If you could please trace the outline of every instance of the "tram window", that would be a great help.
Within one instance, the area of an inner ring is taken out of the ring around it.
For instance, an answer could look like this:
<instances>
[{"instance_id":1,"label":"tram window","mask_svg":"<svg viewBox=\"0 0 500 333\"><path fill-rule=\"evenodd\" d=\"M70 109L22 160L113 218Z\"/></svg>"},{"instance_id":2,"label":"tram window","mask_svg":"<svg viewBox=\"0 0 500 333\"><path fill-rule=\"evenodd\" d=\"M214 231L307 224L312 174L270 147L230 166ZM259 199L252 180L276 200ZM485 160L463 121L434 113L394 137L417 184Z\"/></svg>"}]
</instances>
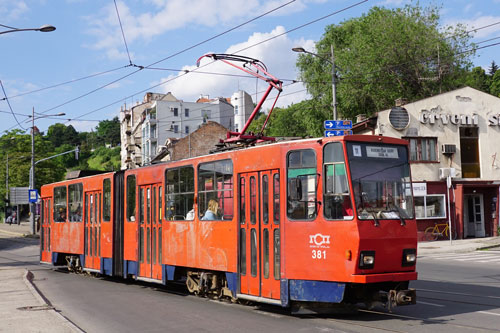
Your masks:
<instances>
[{"instance_id":1,"label":"tram window","mask_svg":"<svg viewBox=\"0 0 500 333\"><path fill-rule=\"evenodd\" d=\"M127 176L127 220L131 222L135 222L136 206L136 180L135 175L131 175Z\"/></svg>"},{"instance_id":2,"label":"tram window","mask_svg":"<svg viewBox=\"0 0 500 333\"><path fill-rule=\"evenodd\" d=\"M254 176L253 175L250 179L250 220L251 224L255 224L256 222L256 181Z\"/></svg>"},{"instance_id":3,"label":"tram window","mask_svg":"<svg viewBox=\"0 0 500 333\"><path fill-rule=\"evenodd\" d=\"M108 222L110 221L111 209L111 179L107 178L103 180L103 210L102 215L103 213L103 220L104 222Z\"/></svg>"},{"instance_id":4,"label":"tram window","mask_svg":"<svg viewBox=\"0 0 500 333\"><path fill-rule=\"evenodd\" d=\"M273 248L274 252L274 272L273 270L275 280L279 280L280 278L280 230L278 229L274 229L274 244Z\"/></svg>"},{"instance_id":5,"label":"tram window","mask_svg":"<svg viewBox=\"0 0 500 333\"><path fill-rule=\"evenodd\" d=\"M83 193L83 186L81 182L77 184L71 184L68 186L69 218L69 222L82 222L82 215Z\"/></svg>"},{"instance_id":6,"label":"tram window","mask_svg":"<svg viewBox=\"0 0 500 333\"><path fill-rule=\"evenodd\" d=\"M218 161L200 164L198 171L198 193L199 203L198 208L199 216L203 216L202 219L229 220L233 220L233 168L232 161L228 160ZM218 205L217 212L207 212L210 203L212 209Z\"/></svg>"},{"instance_id":7,"label":"tram window","mask_svg":"<svg viewBox=\"0 0 500 333\"><path fill-rule=\"evenodd\" d=\"M245 201L245 178L240 178L240 190L239 188L240 200L240 224L245 224L246 220Z\"/></svg>"},{"instance_id":8,"label":"tram window","mask_svg":"<svg viewBox=\"0 0 500 333\"><path fill-rule=\"evenodd\" d=\"M193 208L194 202L194 168L191 166L187 166L174 169L169 169L165 171L165 198L166 202L165 207L165 218L168 220L194 220L194 212Z\"/></svg>"},{"instance_id":9,"label":"tram window","mask_svg":"<svg viewBox=\"0 0 500 333\"><path fill-rule=\"evenodd\" d=\"M287 181L288 185L287 200L287 214L290 219L299 220L311 220L315 218L317 213L317 201L316 194L317 180L316 157L313 150L296 150L289 153L287 157Z\"/></svg>"},{"instance_id":10,"label":"tram window","mask_svg":"<svg viewBox=\"0 0 500 333\"><path fill-rule=\"evenodd\" d=\"M280 223L280 202L279 198L280 194L280 186L279 175L277 172L273 177L273 182L274 186L273 187L273 205L274 203L273 212L273 217L275 225Z\"/></svg>"},{"instance_id":11,"label":"tram window","mask_svg":"<svg viewBox=\"0 0 500 333\"><path fill-rule=\"evenodd\" d=\"M263 231L263 273L265 279L269 278L269 229L265 228Z\"/></svg>"},{"instance_id":12,"label":"tram window","mask_svg":"<svg viewBox=\"0 0 500 333\"><path fill-rule=\"evenodd\" d=\"M242 228L240 230L240 272L242 275L246 275L246 229Z\"/></svg>"},{"instance_id":13,"label":"tram window","mask_svg":"<svg viewBox=\"0 0 500 333\"><path fill-rule=\"evenodd\" d=\"M268 224L269 220L269 184L268 177L267 175L263 175L262 180L262 207L263 211L262 214L263 222L264 224Z\"/></svg>"},{"instance_id":14,"label":"tram window","mask_svg":"<svg viewBox=\"0 0 500 333\"><path fill-rule=\"evenodd\" d=\"M63 186L59 187L55 187L54 190L54 211L53 209L54 214L53 218L55 222L65 222L67 219L67 191L66 186Z\"/></svg>"},{"instance_id":15,"label":"tram window","mask_svg":"<svg viewBox=\"0 0 500 333\"><path fill-rule=\"evenodd\" d=\"M331 143L326 145L323 152L324 156L323 160L324 164L323 171L323 176L324 182L323 186L324 214L326 219L339 219L341 220L353 218L353 212L344 158L344 152L342 144L337 142L338 143Z\"/></svg>"},{"instance_id":16,"label":"tram window","mask_svg":"<svg viewBox=\"0 0 500 333\"><path fill-rule=\"evenodd\" d=\"M250 246L251 254L251 274L253 277L257 276L257 240L256 231L253 227L251 230L251 242Z\"/></svg>"},{"instance_id":17,"label":"tram window","mask_svg":"<svg viewBox=\"0 0 500 333\"><path fill-rule=\"evenodd\" d=\"M160 186L158 190L159 201L158 206L158 223L161 224L162 220L162 187Z\"/></svg>"},{"instance_id":18,"label":"tram window","mask_svg":"<svg viewBox=\"0 0 500 333\"><path fill-rule=\"evenodd\" d=\"M139 200L139 222L141 225L144 224L144 188L141 187L140 189Z\"/></svg>"}]
</instances>

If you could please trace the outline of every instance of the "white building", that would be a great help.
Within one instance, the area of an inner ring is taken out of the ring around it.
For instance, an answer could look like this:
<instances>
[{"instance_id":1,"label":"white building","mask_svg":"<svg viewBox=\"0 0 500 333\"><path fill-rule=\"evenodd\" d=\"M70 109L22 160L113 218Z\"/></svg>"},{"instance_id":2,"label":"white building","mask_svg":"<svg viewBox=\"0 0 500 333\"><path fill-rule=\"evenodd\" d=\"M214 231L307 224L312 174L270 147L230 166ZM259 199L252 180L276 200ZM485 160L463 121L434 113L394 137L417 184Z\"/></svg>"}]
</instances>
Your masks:
<instances>
[{"instance_id":1,"label":"white building","mask_svg":"<svg viewBox=\"0 0 500 333\"><path fill-rule=\"evenodd\" d=\"M436 223L447 223L449 218L452 223L452 230L457 232L459 238L493 236L498 234L498 203L500 179L500 98L482 92L469 87L466 87L380 112L376 116L357 123L352 127L355 134L372 134L403 138L409 141L411 169L414 184L415 208L419 232ZM448 175L451 181L449 191L447 181ZM448 201L451 205L448 213Z\"/></svg>"},{"instance_id":2,"label":"white building","mask_svg":"<svg viewBox=\"0 0 500 333\"><path fill-rule=\"evenodd\" d=\"M147 93L143 103L137 105L128 110L122 110L122 169L131 168L149 164L157 154L159 149L166 145L166 141L171 142L185 137L209 121L214 121L232 131L241 129L253 110L253 101L246 92L238 91L230 98L210 98L202 96L195 102L186 102L178 99L170 93L164 94Z\"/></svg>"}]
</instances>

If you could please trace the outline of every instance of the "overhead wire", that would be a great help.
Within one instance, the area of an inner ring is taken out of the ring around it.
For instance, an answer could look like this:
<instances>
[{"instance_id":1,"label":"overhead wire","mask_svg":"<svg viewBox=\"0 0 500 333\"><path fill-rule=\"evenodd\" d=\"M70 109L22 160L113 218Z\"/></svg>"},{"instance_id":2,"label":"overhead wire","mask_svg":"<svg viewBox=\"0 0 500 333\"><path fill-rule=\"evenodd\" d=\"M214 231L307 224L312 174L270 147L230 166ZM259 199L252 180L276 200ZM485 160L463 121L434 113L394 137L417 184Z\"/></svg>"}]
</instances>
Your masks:
<instances>
[{"instance_id":1,"label":"overhead wire","mask_svg":"<svg viewBox=\"0 0 500 333\"><path fill-rule=\"evenodd\" d=\"M135 74L140 71L147 67L149 67L181 54L215 39L243 26L284 7L296 1L297 0L292 0L272 9L264 13L244 22L213 36L195 44L181 50L169 56L154 62L146 66L131 65L139 69L103 85L89 91L88 92L52 107L41 112L41 113L45 113L61 107L96 92L103 89L128 77Z\"/></svg>"},{"instance_id":2,"label":"overhead wire","mask_svg":"<svg viewBox=\"0 0 500 333\"><path fill-rule=\"evenodd\" d=\"M323 16L291 29L272 37L239 50L233 53L234 54L238 53L256 46L282 36L283 35L297 30L318 22L332 16L367 2L368 0L362 0L351 5ZM204 67L213 62L203 65L198 68L184 73L178 76L149 87L126 97L121 98L117 100L106 105L85 113L79 116L80 118L106 108L131 97L145 92L157 87L165 84L174 80L178 79L183 76L190 73L197 72L200 68ZM173 55L165 58L150 65L141 68L145 69L170 58L176 55L180 54L181 51ZM194 46L184 49L185 50L192 49ZM197 46L202 44L203 42L196 44ZM292 81L298 82L300 81L294 80L289 80ZM279 8L290 3L290 2L283 5ZM212 37L206 41L213 39ZM229 29L234 30L235 28ZM216 35L218 36L222 34Z\"/></svg>"},{"instance_id":3,"label":"overhead wire","mask_svg":"<svg viewBox=\"0 0 500 333\"><path fill-rule=\"evenodd\" d=\"M11 113L18 125L21 129L25 130L25 129L19 122L16 116L16 115L13 110L4 88L2 81L0 79L0 85L2 89L3 93L5 97L5 99L4 99L7 103Z\"/></svg>"},{"instance_id":4,"label":"overhead wire","mask_svg":"<svg viewBox=\"0 0 500 333\"><path fill-rule=\"evenodd\" d=\"M127 53L130 65L133 65L130 55L124 32L119 12L117 5L116 0L114 0L114 4L115 6L116 12L120 27L123 39Z\"/></svg>"}]
</instances>

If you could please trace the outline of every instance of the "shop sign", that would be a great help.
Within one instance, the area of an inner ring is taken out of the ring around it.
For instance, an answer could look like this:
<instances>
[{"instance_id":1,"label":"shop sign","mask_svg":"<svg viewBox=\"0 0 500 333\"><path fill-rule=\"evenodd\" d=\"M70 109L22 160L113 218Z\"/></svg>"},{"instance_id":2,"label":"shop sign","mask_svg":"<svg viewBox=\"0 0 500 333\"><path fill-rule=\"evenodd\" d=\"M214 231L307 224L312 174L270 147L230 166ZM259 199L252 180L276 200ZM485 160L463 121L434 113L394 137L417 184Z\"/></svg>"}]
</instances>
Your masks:
<instances>
[{"instance_id":1,"label":"shop sign","mask_svg":"<svg viewBox=\"0 0 500 333\"><path fill-rule=\"evenodd\" d=\"M425 183L412 183L413 193L414 196L426 196L427 194L427 184Z\"/></svg>"},{"instance_id":2,"label":"shop sign","mask_svg":"<svg viewBox=\"0 0 500 333\"><path fill-rule=\"evenodd\" d=\"M432 112L427 110L422 110L419 116L419 121L424 124L434 124L439 122L443 125L453 124L454 125L473 125L477 126L479 118L478 114L466 115L468 114L449 114ZM500 121L499 119L496 120Z\"/></svg>"},{"instance_id":3,"label":"shop sign","mask_svg":"<svg viewBox=\"0 0 500 333\"><path fill-rule=\"evenodd\" d=\"M500 126L500 114L493 114L488 116L488 125L491 126Z\"/></svg>"}]
</instances>

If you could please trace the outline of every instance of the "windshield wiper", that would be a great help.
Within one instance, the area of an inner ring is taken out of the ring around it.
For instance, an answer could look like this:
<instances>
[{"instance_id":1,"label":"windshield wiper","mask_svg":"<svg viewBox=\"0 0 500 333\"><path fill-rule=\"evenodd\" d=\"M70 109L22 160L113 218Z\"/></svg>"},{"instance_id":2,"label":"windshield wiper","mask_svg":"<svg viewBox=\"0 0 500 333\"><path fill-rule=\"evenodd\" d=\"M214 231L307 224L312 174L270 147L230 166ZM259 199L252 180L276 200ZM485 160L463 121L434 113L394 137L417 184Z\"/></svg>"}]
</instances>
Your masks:
<instances>
[{"instance_id":1,"label":"windshield wiper","mask_svg":"<svg viewBox=\"0 0 500 333\"><path fill-rule=\"evenodd\" d=\"M402 216L400 208L393 203L388 203L387 208L388 206L388 212L392 212L397 213L399 220L400 218L401 226L406 226L406 222L404 218ZM391 204L393 208L390 208Z\"/></svg>"}]
</instances>

